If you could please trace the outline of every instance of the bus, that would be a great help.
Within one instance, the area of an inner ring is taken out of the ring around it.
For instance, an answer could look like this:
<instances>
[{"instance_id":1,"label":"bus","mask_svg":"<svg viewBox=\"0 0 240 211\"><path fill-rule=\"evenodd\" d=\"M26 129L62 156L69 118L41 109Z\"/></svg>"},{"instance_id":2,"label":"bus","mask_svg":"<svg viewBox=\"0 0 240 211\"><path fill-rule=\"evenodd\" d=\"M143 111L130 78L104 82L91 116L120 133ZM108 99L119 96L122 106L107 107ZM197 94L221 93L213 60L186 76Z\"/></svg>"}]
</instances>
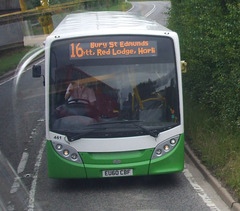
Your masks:
<instances>
[{"instance_id":1,"label":"bus","mask_svg":"<svg viewBox=\"0 0 240 211\"><path fill-rule=\"evenodd\" d=\"M48 177L53 178L99 178L133 176L155 175L182 171L184 167L184 140L183 107L181 68L179 40L177 33L153 21L134 14L123 12L84 12L67 15L51 34L47 38L45 42L45 94L47 155ZM33 66L33 77L40 77L42 73L40 66Z\"/></svg>"}]
</instances>

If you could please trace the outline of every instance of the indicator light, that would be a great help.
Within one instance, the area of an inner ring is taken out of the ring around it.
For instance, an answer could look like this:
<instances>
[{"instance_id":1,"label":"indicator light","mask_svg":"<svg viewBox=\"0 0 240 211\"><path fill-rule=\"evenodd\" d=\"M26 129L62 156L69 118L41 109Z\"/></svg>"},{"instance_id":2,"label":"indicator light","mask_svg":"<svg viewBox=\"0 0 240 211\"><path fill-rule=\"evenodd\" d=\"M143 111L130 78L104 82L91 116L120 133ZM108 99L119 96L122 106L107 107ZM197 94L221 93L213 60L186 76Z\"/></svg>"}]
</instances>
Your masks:
<instances>
[{"instance_id":1,"label":"indicator light","mask_svg":"<svg viewBox=\"0 0 240 211\"><path fill-rule=\"evenodd\" d=\"M76 149L72 147L68 144L52 141L53 146L56 152L59 155L65 159L66 159L73 162L82 163L82 161L81 157Z\"/></svg>"},{"instance_id":2,"label":"indicator light","mask_svg":"<svg viewBox=\"0 0 240 211\"><path fill-rule=\"evenodd\" d=\"M164 148L164 149L166 152L169 151L170 148L169 145L165 145Z\"/></svg>"},{"instance_id":3,"label":"indicator light","mask_svg":"<svg viewBox=\"0 0 240 211\"><path fill-rule=\"evenodd\" d=\"M150 159L154 159L159 158L166 155L167 154L173 150L176 146L179 140L180 135L175 135L177 136L174 136L170 138L164 140L159 143L154 150L153 155L152 153L152 158Z\"/></svg>"},{"instance_id":4,"label":"indicator light","mask_svg":"<svg viewBox=\"0 0 240 211\"><path fill-rule=\"evenodd\" d=\"M63 155L67 157L68 155L69 157L69 150L65 149L64 151L63 149Z\"/></svg>"}]
</instances>

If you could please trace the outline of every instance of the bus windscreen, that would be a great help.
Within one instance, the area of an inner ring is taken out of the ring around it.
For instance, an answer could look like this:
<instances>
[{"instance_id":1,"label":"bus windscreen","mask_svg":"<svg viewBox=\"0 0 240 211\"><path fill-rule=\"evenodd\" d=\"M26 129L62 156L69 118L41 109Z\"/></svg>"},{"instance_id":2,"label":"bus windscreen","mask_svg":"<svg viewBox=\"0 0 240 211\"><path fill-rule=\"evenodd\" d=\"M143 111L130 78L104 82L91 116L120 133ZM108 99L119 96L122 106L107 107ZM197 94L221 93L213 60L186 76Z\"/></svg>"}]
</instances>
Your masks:
<instances>
[{"instance_id":1,"label":"bus windscreen","mask_svg":"<svg viewBox=\"0 0 240 211\"><path fill-rule=\"evenodd\" d=\"M50 86L49 101L49 120L50 130L67 135L71 141L83 137L121 137L147 135L154 136L160 132L175 127L180 124L179 98L176 66L174 48L174 44L171 38L161 36L131 35L125 36L108 36L86 37L55 41L50 48L50 75L49 82Z\"/></svg>"}]
</instances>

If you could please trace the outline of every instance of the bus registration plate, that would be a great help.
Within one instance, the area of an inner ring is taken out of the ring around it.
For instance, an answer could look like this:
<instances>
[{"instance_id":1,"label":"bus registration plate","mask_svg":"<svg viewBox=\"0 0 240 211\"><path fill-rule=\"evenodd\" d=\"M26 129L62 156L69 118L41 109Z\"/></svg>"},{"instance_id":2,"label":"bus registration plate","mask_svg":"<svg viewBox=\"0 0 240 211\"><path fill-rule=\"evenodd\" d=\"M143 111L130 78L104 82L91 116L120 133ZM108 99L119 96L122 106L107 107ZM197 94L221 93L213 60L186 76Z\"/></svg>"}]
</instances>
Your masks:
<instances>
[{"instance_id":1,"label":"bus registration plate","mask_svg":"<svg viewBox=\"0 0 240 211\"><path fill-rule=\"evenodd\" d=\"M115 177L128 176L132 176L133 174L133 169L122 169L118 170L106 170L102 171L102 176L105 177Z\"/></svg>"}]
</instances>

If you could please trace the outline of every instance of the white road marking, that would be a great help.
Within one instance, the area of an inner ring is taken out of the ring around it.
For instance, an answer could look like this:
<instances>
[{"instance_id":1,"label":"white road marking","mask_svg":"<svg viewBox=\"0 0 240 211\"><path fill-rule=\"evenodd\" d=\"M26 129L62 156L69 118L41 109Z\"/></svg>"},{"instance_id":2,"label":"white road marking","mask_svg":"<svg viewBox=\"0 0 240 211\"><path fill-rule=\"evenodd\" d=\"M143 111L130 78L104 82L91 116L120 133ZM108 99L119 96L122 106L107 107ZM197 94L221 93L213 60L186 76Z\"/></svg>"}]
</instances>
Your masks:
<instances>
[{"instance_id":1,"label":"white road marking","mask_svg":"<svg viewBox=\"0 0 240 211\"><path fill-rule=\"evenodd\" d=\"M17 169L17 174L19 174L23 172L25 168L26 164L27 163L29 154L27 152L23 152L22 157ZM21 178L17 176L14 179L14 181L11 187L10 192L12 194L17 192L20 186L20 180Z\"/></svg>"},{"instance_id":2,"label":"white road marking","mask_svg":"<svg viewBox=\"0 0 240 211\"><path fill-rule=\"evenodd\" d=\"M186 169L185 167L183 172L185 176L194 189L203 200L205 203L211 210L216 211L220 211L220 210L212 201L204 191L198 184L192 175L187 168Z\"/></svg>"},{"instance_id":3,"label":"white road marking","mask_svg":"<svg viewBox=\"0 0 240 211\"><path fill-rule=\"evenodd\" d=\"M153 5L153 9L149 11L149 12L144 15L146 17L150 16L156 9L156 5L154 3Z\"/></svg>"},{"instance_id":4,"label":"white road marking","mask_svg":"<svg viewBox=\"0 0 240 211\"><path fill-rule=\"evenodd\" d=\"M46 144L46 140L44 139L42 142L42 144L37 157L36 160L35 167L34 165L33 180L31 186L31 188L29 194L29 199L27 209L28 207L28 211L33 211L35 206L35 196L37 184L38 174L41 163L43 152Z\"/></svg>"},{"instance_id":5,"label":"white road marking","mask_svg":"<svg viewBox=\"0 0 240 211\"><path fill-rule=\"evenodd\" d=\"M147 17L150 16L156 9L156 5L154 4L153 3L153 8L147 13L143 16ZM132 12L130 11L134 10L135 7L132 3L132 7L126 12Z\"/></svg>"},{"instance_id":6,"label":"white road marking","mask_svg":"<svg viewBox=\"0 0 240 211\"><path fill-rule=\"evenodd\" d=\"M21 186L21 177L17 176L22 173L23 173L27 164L29 156L29 153L27 152L27 148L26 148L22 155L21 159L17 168L17 173L14 179L14 181L12 185L10 190L10 194L13 194L17 192ZM40 149L38 156L36 160L35 167L34 165L33 179L30 192L29 201L33 199L33 207L34 207L35 202L34 204L35 189L36 187L34 186L36 182L38 171L39 166L40 168L40 163L38 162L41 162L42 154L46 143L45 143L46 141L44 140ZM32 139L35 134L37 129L35 128L34 128L31 133L31 136L28 138ZM9 202L9 206L11 206L11 210L15 210L14 205L11 204L11 202ZM42 121L43 123L44 119L39 119L38 122L37 127ZM29 175L30 177L30 173L25 175ZM32 204L30 204L31 205L32 207Z\"/></svg>"},{"instance_id":7,"label":"white road marking","mask_svg":"<svg viewBox=\"0 0 240 211\"><path fill-rule=\"evenodd\" d=\"M39 65L39 64L44 62L46 60L44 59L40 60L39 61L35 63L35 65ZM31 69L30 67L29 69Z\"/></svg>"},{"instance_id":8,"label":"white road marking","mask_svg":"<svg viewBox=\"0 0 240 211\"><path fill-rule=\"evenodd\" d=\"M23 152L22 157L17 169L17 173L19 174L23 172L25 168L26 164L28 160L29 154L27 152Z\"/></svg>"},{"instance_id":9,"label":"white road marking","mask_svg":"<svg viewBox=\"0 0 240 211\"><path fill-rule=\"evenodd\" d=\"M44 122L46 120L43 118L36 121L40 122Z\"/></svg>"},{"instance_id":10,"label":"white road marking","mask_svg":"<svg viewBox=\"0 0 240 211\"><path fill-rule=\"evenodd\" d=\"M14 79L16 77L14 76L12 77L11 77L4 81L0 83L0 86L3 85L8 82Z\"/></svg>"},{"instance_id":11,"label":"white road marking","mask_svg":"<svg viewBox=\"0 0 240 211\"><path fill-rule=\"evenodd\" d=\"M11 187L10 192L12 194L17 192L20 186L20 180L21 178L20 177L16 177L15 176L14 181Z\"/></svg>"},{"instance_id":12,"label":"white road marking","mask_svg":"<svg viewBox=\"0 0 240 211\"><path fill-rule=\"evenodd\" d=\"M126 12L131 12L131 10L133 10L135 6L132 4L132 7Z\"/></svg>"}]
</instances>

